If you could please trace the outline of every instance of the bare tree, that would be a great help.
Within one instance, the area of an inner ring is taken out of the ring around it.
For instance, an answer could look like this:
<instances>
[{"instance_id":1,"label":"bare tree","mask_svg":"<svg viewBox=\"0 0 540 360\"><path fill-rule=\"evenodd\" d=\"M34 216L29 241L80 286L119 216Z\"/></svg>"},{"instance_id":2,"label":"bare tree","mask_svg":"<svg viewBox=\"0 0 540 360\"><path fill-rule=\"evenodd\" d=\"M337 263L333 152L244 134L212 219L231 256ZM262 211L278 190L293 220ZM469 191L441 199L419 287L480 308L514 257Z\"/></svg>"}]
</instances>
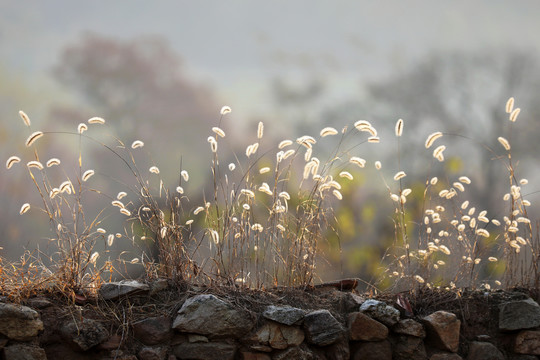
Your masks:
<instances>
[{"instance_id":1,"label":"bare tree","mask_svg":"<svg viewBox=\"0 0 540 360\"><path fill-rule=\"evenodd\" d=\"M68 120L70 124L77 123L75 119L83 121L89 117L98 115L106 118L109 124L121 138L130 141L141 138L148 144L153 156L168 161L172 156L176 161L182 153L185 157L206 147L205 136L220 114L212 90L197 84L186 75L180 59L161 37L144 37L126 41L107 38L94 34L85 34L80 41L65 48L58 64L54 69L54 75L63 84L74 91L84 106L56 108L53 117ZM199 165L194 160L190 165Z\"/></svg>"}]
</instances>

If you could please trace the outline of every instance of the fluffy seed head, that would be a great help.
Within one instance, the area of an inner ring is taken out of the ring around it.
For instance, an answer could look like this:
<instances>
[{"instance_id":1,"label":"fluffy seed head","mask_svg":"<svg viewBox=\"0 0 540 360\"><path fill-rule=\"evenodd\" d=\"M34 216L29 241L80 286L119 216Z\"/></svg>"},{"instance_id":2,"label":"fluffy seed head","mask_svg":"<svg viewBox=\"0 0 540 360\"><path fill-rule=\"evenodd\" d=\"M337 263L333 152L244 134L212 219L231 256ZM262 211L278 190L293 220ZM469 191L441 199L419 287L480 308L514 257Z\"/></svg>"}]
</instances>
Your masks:
<instances>
[{"instance_id":1,"label":"fluffy seed head","mask_svg":"<svg viewBox=\"0 0 540 360\"><path fill-rule=\"evenodd\" d=\"M334 189L333 192L334 196L339 200L342 200L343 197L340 191L336 189Z\"/></svg>"},{"instance_id":2,"label":"fluffy seed head","mask_svg":"<svg viewBox=\"0 0 540 360\"><path fill-rule=\"evenodd\" d=\"M498 140L501 145L506 149L504 150L510 151L511 147L508 141L508 140L503 137L498 137Z\"/></svg>"},{"instance_id":3,"label":"fluffy seed head","mask_svg":"<svg viewBox=\"0 0 540 360\"><path fill-rule=\"evenodd\" d=\"M375 167L378 171L379 170L382 168L382 165L380 161L375 161Z\"/></svg>"},{"instance_id":4,"label":"fluffy seed head","mask_svg":"<svg viewBox=\"0 0 540 360\"><path fill-rule=\"evenodd\" d=\"M283 159L284 160L291 156L295 153L295 150L291 149L289 150L284 152L282 157Z\"/></svg>"},{"instance_id":5,"label":"fluffy seed head","mask_svg":"<svg viewBox=\"0 0 540 360\"><path fill-rule=\"evenodd\" d=\"M418 283L422 284L426 281L419 275L415 275L414 278Z\"/></svg>"},{"instance_id":6,"label":"fluffy seed head","mask_svg":"<svg viewBox=\"0 0 540 360\"><path fill-rule=\"evenodd\" d=\"M10 156L6 162L6 168L9 169L15 164L20 162L22 160L19 157L15 156Z\"/></svg>"},{"instance_id":7,"label":"fluffy seed head","mask_svg":"<svg viewBox=\"0 0 540 360\"><path fill-rule=\"evenodd\" d=\"M121 208L120 210L120 214L121 213L126 216L131 216L131 212L125 208Z\"/></svg>"},{"instance_id":8,"label":"fluffy seed head","mask_svg":"<svg viewBox=\"0 0 540 360\"><path fill-rule=\"evenodd\" d=\"M131 148L133 149L140 148L138 147L143 147L144 145L143 141L139 140L136 140L132 143Z\"/></svg>"},{"instance_id":9,"label":"fluffy seed head","mask_svg":"<svg viewBox=\"0 0 540 360\"><path fill-rule=\"evenodd\" d=\"M221 116L222 115L225 115L231 112L233 110L228 106L223 106L220 111Z\"/></svg>"},{"instance_id":10,"label":"fluffy seed head","mask_svg":"<svg viewBox=\"0 0 540 360\"><path fill-rule=\"evenodd\" d=\"M471 184L471 180L466 176L461 176L460 178L459 176L459 181L465 184Z\"/></svg>"},{"instance_id":11,"label":"fluffy seed head","mask_svg":"<svg viewBox=\"0 0 540 360\"><path fill-rule=\"evenodd\" d=\"M324 127L320 132L320 136L323 137L330 136L338 134L338 132L335 128L331 127Z\"/></svg>"},{"instance_id":12,"label":"fluffy seed head","mask_svg":"<svg viewBox=\"0 0 540 360\"><path fill-rule=\"evenodd\" d=\"M490 235L488 231L485 229L481 228L476 230L476 234L482 236L486 238L488 238Z\"/></svg>"},{"instance_id":13,"label":"fluffy seed head","mask_svg":"<svg viewBox=\"0 0 540 360\"><path fill-rule=\"evenodd\" d=\"M349 162L354 164L360 167L360 168L364 168L367 160L354 156L350 158Z\"/></svg>"},{"instance_id":14,"label":"fluffy seed head","mask_svg":"<svg viewBox=\"0 0 540 360\"><path fill-rule=\"evenodd\" d=\"M258 139L262 139L264 132L264 126L263 122L259 122L257 132L257 137Z\"/></svg>"},{"instance_id":15,"label":"fluffy seed head","mask_svg":"<svg viewBox=\"0 0 540 360\"><path fill-rule=\"evenodd\" d=\"M236 166L234 163L230 163L228 166L228 167L230 171L234 171L236 167Z\"/></svg>"},{"instance_id":16,"label":"fluffy seed head","mask_svg":"<svg viewBox=\"0 0 540 360\"><path fill-rule=\"evenodd\" d=\"M72 191L74 192L73 186L70 180L65 180L67 181L62 182L59 187L60 192L63 193L65 192L71 195Z\"/></svg>"},{"instance_id":17,"label":"fluffy seed head","mask_svg":"<svg viewBox=\"0 0 540 360\"><path fill-rule=\"evenodd\" d=\"M446 148L446 146L442 145L438 147L433 151L433 157L438 158L439 156L443 154L443 153Z\"/></svg>"},{"instance_id":18,"label":"fluffy seed head","mask_svg":"<svg viewBox=\"0 0 540 360\"><path fill-rule=\"evenodd\" d=\"M510 97L507 102L506 105L506 111L509 115L513 110L514 102L514 97Z\"/></svg>"},{"instance_id":19,"label":"fluffy seed head","mask_svg":"<svg viewBox=\"0 0 540 360\"><path fill-rule=\"evenodd\" d=\"M111 202L112 205L120 208L121 209L125 207L123 203L122 202L118 200L115 200Z\"/></svg>"},{"instance_id":20,"label":"fluffy seed head","mask_svg":"<svg viewBox=\"0 0 540 360\"><path fill-rule=\"evenodd\" d=\"M153 166L149 168L149 172L156 174L159 174L160 172L158 167L157 166Z\"/></svg>"},{"instance_id":21,"label":"fluffy seed head","mask_svg":"<svg viewBox=\"0 0 540 360\"><path fill-rule=\"evenodd\" d=\"M26 147L29 147L36 141L44 135L43 132L39 131L37 131L33 133L27 138L25 145L26 145Z\"/></svg>"},{"instance_id":22,"label":"fluffy seed head","mask_svg":"<svg viewBox=\"0 0 540 360\"><path fill-rule=\"evenodd\" d=\"M82 178L83 182L86 182L90 177L94 175L94 170L88 170L83 173Z\"/></svg>"},{"instance_id":23,"label":"fluffy seed head","mask_svg":"<svg viewBox=\"0 0 540 360\"><path fill-rule=\"evenodd\" d=\"M279 149L283 149L283 148L291 145L294 143L290 140L284 140L280 142L278 146Z\"/></svg>"},{"instance_id":24,"label":"fluffy seed head","mask_svg":"<svg viewBox=\"0 0 540 360\"><path fill-rule=\"evenodd\" d=\"M20 112L19 110L19 114L23 121L26 126L29 127L31 126L31 122L28 116L25 112L21 110Z\"/></svg>"},{"instance_id":25,"label":"fluffy seed head","mask_svg":"<svg viewBox=\"0 0 540 360\"><path fill-rule=\"evenodd\" d=\"M24 203L26 204L23 204L20 210L20 215L24 214L25 213L30 209L30 204L28 203Z\"/></svg>"},{"instance_id":26,"label":"fluffy seed head","mask_svg":"<svg viewBox=\"0 0 540 360\"><path fill-rule=\"evenodd\" d=\"M380 142L380 138L377 136L372 136L368 138L368 142L371 143L378 143Z\"/></svg>"},{"instance_id":27,"label":"fluffy seed head","mask_svg":"<svg viewBox=\"0 0 540 360\"><path fill-rule=\"evenodd\" d=\"M203 211L204 211L205 208L201 206L197 207L194 211L193 214L196 215Z\"/></svg>"},{"instance_id":28,"label":"fluffy seed head","mask_svg":"<svg viewBox=\"0 0 540 360\"><path fill-rule=\"evenodd\" d=\"M189 175L187 171L186 170L182 170L181 173L181 175L185 182L186 180L186 183L189 179Z\"/></svg>"},{"instance_id":29,"label":"fluffy seed head","mask_svg":"<svg viewBox=\"0 0 540 360\"><path fill-rule=\"evenodd\" d=\"M520 112L520 108L517 108L513 110L510 115L509 119L511 122L515 122L516 121L518 116Z\"/></svg>"},{"instance_id":30,"label":"fluffy seed head","mask_svg":"<svg viewBox=\"0 0 540 360\"><path fill-rule=\"evenodd\" d=\"M61 163L59 159L55 158L52 158L48 160L46 164L47 167L51 167L57 165L59 165Z\"/></svg>"},{"instance_id":31,"label":"fluffy seed head","mask_svg":"<svg viewBox=\"0 0 540 360\"><path fill-rule=\"evenodd\" d=\"M27 163L27 167L30 168L34 167L35 168L40 169L38 170L43 170L44 167L43 166L41 162L37 161L31 161Z\"/></svg>"},{"instance_id":32,"label":"fluffy seed head","mask_svg":"<svg viewBox=\"0 0 540 360\"><path fill-rule=\"evenodd\" d=\"M180 186L178 186L177 185L176 190L179 194L183 194L184 193L184 189Z\"/></svg>"},{"instance_id":33,"label":"fluffy seed head","mask_svg":"<svg viewBox=\"0 0 540 360\"><path fill-rule=\"evenodd\" d=\"M217 127L213 127L212 130L214 133L223 138L227 135L225 133L221 128Z\"/></svg>"},{"instance_id":34,"label":"fluffy seed head","mask_svg":"<svg viewBox=\"0 0 540 360\"><path fill-rule=\"evenodd\" d=\"M213 137L211 136L207 139L209 143L210 143L212 152L215 153L217 152L218 145L216 139Z\"/></svg>"},{"instance_id":35,"label":"fluffy seed head","mask_svg":"<svg viewBox=\"0 0 540 360\"><path fill-rule=\"evenodd\" d=\"M401 137L403 132L403 121L404 120L400 119L396 122L395 129L395 134L397 137Z\"/></svg>"},{"instance_id":36,"label":"fluffy seed head","mask_svg":"<svg viewBox=\"0 0 540 360\"><path fill-rule=\"evenodd\" d=\"M430 148L437 139L443 136L443 133L441 132L435 132L431 134L430 134L426 140L425 145L425 149Z\"/></svg>"},{"instance_id":37,"label":"fluffy seed head","mask_svg":"<svg viewBox=\"0 0 540 360\"><path fill-rule=\"evenodd\" d=\"M259 172L260 174L264 174L270 172L270 167L264 167L260 169Z\"/></svg>"},{"instance_id":38,"label":"fluffy seed head","mask_svg":"<svg viewBox=\"0 0 540 360\"><path fill-rule=\"evenodd\" d=\"M103 118L99 117L93 117L86 121L90 124L105 124L105 120Z\"/></svg>"},{"instance_id":39,"label":"fluffy seed head","mask_svg":"<svg viewBox=\"0 0 540 360\"><path fill-rule=\"evenodd\" d=\"M86 124L82 123L80 123L77 128L79 134L81 134L88 130L88 126Z\"/></svg>"},{"instance_id":40,"label":"fluffy seed head","mask_svg":"<svg viewBox=\"0 0 540 360\"><path fill-rule=\"evenodd\" d=\"M343 172L340 172L339 176L343 178L345 178L349 180L353 180L353 176L350 172L346 171L341 171Z\"/></svg>"},{"instance_id":41,"label":"fluffy seed head","mask_svg":"<svg viewBox=\"0 0 540 360\"><path fill-rule=\"evenodd\" d=\"M406 177L406 173L404 171L400 171L394 175L394 180L397 181L405 177Z\"/></svg>"},{"instance_id":42,"label":"fluffy seed head","mask_svg":"<svg viewBox=\"0 0 540 360\"><path fill-rule=\"evenodd\" d=\"M115 237L113 234L109 234L107 238L107 244L110 248L113 245Z\"/></svg>"}]
</instances>

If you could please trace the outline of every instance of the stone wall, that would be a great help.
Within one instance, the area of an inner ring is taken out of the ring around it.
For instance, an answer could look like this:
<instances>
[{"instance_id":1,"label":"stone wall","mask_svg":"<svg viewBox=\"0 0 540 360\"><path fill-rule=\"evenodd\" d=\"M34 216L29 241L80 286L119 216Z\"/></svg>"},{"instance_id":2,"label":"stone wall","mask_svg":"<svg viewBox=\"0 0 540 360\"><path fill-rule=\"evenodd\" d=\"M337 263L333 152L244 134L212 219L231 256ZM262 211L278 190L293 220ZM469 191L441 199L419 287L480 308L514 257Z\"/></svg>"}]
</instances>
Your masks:
<instances>
[{"instance_id":1,"label":"stone wall","mask_svg":"<svg viewBox=\"0 0 540 360\"><path fill-rule=\"evenodd\" d=\"M345 359L428 359L432 360L485 359L538 359L540 354L540 306L530 298L523 296L498 297L503 301L493 301L494 295L488 292L484 294L486 307L490 309L493 318L486 322L494 325L493 329L470 326L474 309L464 302L460 311L440 309L425 315L412 314L391 301L368 299L355 293L330 290L336 306L329 308L302 308L280 303L251 307L237 304L226 296L185 292L171 312L163 311L134 319L129 316L135 303L144 304L151 300L151 286L131 282L105 285L97 302L62 307L49 298L37 297L20 304L0 303L0 343L3 359L10 360L74 359L159 360L192 359L218 360ZM123 302L121 307L115 307L119 302Z\"/></svg>"}]
</instances>

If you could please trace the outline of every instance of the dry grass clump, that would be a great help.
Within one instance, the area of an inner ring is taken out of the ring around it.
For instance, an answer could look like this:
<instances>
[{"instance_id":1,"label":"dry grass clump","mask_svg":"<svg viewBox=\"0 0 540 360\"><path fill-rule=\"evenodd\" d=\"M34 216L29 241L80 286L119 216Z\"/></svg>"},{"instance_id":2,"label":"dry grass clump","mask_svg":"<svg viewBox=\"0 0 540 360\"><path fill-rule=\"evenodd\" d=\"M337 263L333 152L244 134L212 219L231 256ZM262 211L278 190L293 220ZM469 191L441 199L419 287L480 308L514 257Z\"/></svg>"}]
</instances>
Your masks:
<instances>
[{"instance_id":1,"label":"dry grass clump","mask_svg":"<svg viewBox=\"0 0 540 360\"><path fill-rule=\"evenodd\" d=\"M226 152L227 136L221 125L232 110L223 106L218 126L212 128L208 138L212 179L210 190L188 197L189 171L180 167L177 184L169 188L160 176L160 168L154 164L145 171L140 171L137 160L145 143L137 139L128 146L116 138L115 145L108 145L88 135L92 127L106 125L104 119L96 117L78 125L76 132L53 132L31 131L31 119L23 112L19 113L30 133L26 141L28 174L41 200L39 204L24 203L19 210L21 216L36 208L48 218L52 234L48 251L26 252L19 264L0 264L0 284L3 293L13 294L16 289L32 289L39 284L76 296L79 291L97 288L102 280L109 280L116 274L128 272L130 266L140 266L148 278L165 277L176 281L225 285L262 289L278 286L309 286L315 281L320 246L330 232L339 231L339 225L333 214L343 196L342 183L354 181L354 174L369 163L356 152L359 145L379 142L378 132L369 121L361 120L340 130L330 127L323 128L316 137L307 135L280 141L275 147L265 141L263 122L259 124L251 142L242 154ZM538 287L538 238L534 233L527 211L530 202L523 197L522 188L528 182L516 176L511 151L511 127L520 113L510 98L506 109L509 116L509 133L498 138L501 149L488 149L509 173L509 192L503 197L509 213L501 217L478 208L466 197L471 181L467 174L452 178L427 177L421 194L416 194L405 170L401 168L400 142L406 123L400 118L394 127L398 146L397 167L392 180L386 181L380 160L374 162L394 206L395 242L382 263L397 289L424 286L495 286L504 281L506 286L532 282ZM81 146L83 140L95 143L121 162L135 181L116 194L95 188L92 180L103 176L97 169L88 165ZM60 134L78 137L79 145L75 168L71 172L61 159L53 157L46 160L40 153L40 140ZM424 142L432 157L426 166L434 173L445 159L446 146L439 143L449 134L434 132ZM85 209L90 195L106 202L104 208L91 215ZM422 219L410 219L408 205L421 199ZM116 239L128 239L132 247L113 256ZM108 219L120 215L125 221L117 223L114 231L106 230L103 225ZM504 279L495 278L494 268L491 264L502 264L505 270ZM14 154L5 162L8 170L23 160Z\"/></svg>"},{"instance_id":2,"label":"dry grass clump","mask_svg":"<svg viewBox=\"0 0 540 360\"><path fill-rule=\"evenodd\" d=\"M503 197L508 213L501 216L489 215L487 209L477 209L472 202L467 199L467 192L472 180L466 175L443 179L432 177L426 180L421 203L423 218L413 222L406 222L406 201L412 190L403 187L402 180L406 175L402 170L394 176L396 186L386 185L392 199L396 205L396 245L390 255L394 260L395 267L388 270L389 276L396 278L401 287L409 288L416 283L428 286L465 287L476 287L480 283L485 287L500 286L503 279L505 287L525 285L538 287L538 253L539 249L538 238L534 234L527 210L531 203L523 197L522 189L529 181L517 177L511 153L510 141L503 137L497 137L502 149L493 149L486 147L505 168L509 176L508 192ZM511 127L516 120L520 110L513 108L514 99L510 98L506 108L509 118L508 138L511 138ZM427 166L434 171L436 164L435 160L444 162L445 145L438 145L432 152L433 159ZM431 149L443 136L443 132L434 132L426 138L425 149ZM487 272L494 272L495 266L490 264L502 266L504 273L502 280L492 274L486 279L481 277ZM418 235L412 242L406 227L412 223L418 228ZM396 136L402 136L397 131L403 129L403 123L396 124ZM392 193L392 188L398 189Z\"/></svg>"}]
</instances>

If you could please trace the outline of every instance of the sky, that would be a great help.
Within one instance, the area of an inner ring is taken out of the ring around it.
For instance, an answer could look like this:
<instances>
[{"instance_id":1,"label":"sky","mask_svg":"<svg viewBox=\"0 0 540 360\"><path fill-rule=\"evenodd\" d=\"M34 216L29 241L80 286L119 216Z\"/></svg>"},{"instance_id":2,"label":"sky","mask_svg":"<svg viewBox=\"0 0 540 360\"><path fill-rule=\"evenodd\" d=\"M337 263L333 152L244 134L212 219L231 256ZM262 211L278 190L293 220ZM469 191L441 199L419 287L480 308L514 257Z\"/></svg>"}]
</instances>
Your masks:
<instances>
[{"instance_id":1,"label":"sky","mask_svg":"<svg viewBox=\"0 0 540 360\"><path fill-rule=\"evenodd\" d=\"M292 1L166 1L152 2L139 0L115 1L30 0L26 1L0 0L0 62L12 72L28 78L49 79L51 67L58 61L60 51L68 44L77 42L83 32L88 31L115 38L128 39L149 34L163 36L183 59L188 75L214 88L222 101L253 114L267 113L271 108L267 85L268 80L277 76L300 82L313 77L323 78L329 85L328 102L359 93L364 83L410 67L433 52L498 48L525 48L538 53L540 45L537 35L540 31L540 3L536 1L520 1L512 2L496 0L474 1L337 1L306 0Z\"/></svg>"}]
</instances>

